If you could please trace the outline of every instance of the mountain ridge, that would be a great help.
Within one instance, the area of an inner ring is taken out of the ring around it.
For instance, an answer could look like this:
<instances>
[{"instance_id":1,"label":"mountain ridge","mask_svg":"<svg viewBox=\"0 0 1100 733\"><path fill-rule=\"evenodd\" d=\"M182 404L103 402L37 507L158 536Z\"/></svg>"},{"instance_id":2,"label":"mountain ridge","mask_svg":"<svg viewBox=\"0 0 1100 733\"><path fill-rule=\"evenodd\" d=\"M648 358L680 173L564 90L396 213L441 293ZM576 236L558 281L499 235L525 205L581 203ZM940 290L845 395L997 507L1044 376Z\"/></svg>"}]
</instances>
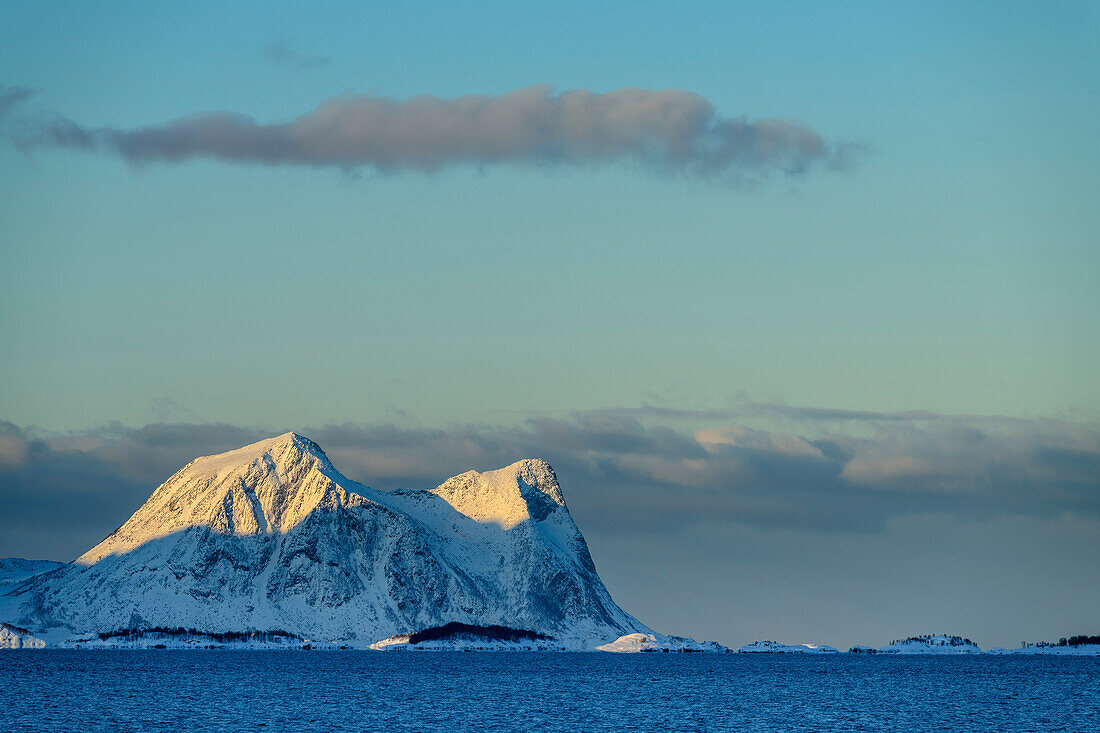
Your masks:
<instances>
[{"instance_id":1,"label":"mountain ridge","mask_svg":"<svg viewBox=\"0 0 1100 733\"><path fill-rule=\"evenodd\" d=\"M185 627L212 630L280 629L307 638L367 645L384 638L453 622L514 627L554 637L572 648L591 648L629 633L654 633L615 604L595 569L587 544L571 518L553 468L540 459L523 459L497 471L468 471L428 490L377 491L342 476L315 442L293 432L224 453L196 458L171 476L117 529L69 565L22 581L0 596L0 619L37 629L87 633L139 627Z\"/></svg>"}]
</instances>

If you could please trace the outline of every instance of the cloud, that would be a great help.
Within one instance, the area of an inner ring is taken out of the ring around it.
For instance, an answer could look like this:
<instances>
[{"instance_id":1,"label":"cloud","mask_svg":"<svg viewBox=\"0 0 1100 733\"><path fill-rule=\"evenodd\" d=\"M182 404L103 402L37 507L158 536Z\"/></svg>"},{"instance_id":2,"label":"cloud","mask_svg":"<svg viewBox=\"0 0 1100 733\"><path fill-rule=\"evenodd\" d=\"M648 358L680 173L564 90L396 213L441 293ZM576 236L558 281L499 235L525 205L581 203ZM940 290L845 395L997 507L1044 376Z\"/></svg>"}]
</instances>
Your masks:
<instances>
[{"instance_id":1,"label":"cloud","mask_svg":"<svg viewBox=\"0 0 1100 733\"><path fill-rule=\"evenodd\" d=\"M934 419L942 416L926 411L882 412L806 406L794 406L773 402L746 402L730 410L730 414L764 416L811 422L907 422Z\"/></svg>"},{"instance_id":2,"label":"cloud","mask_svg":"<svg viewBox=\"0 0 1100 733\"><path fill-rule=\"evenodd\" d=\"M742 426L727 426L700 430L695 435L695 439L709 451L714 452L721 450L724 446L765 451L783 455L808 457L820 459L826 458L820 449L804 439L796 436L750 429Z\"/></svg>"},{"instance_id":3,"label":"cloud","mask_svg":"<svg viewBox=\"0 0 1100 733\"><path fill-rule=\"evenodd\" d=\"M0 85L0 117L2 117L34 95L34 90L22 86Z\"/></svg>"},{"instance_id":4,"label":"cloud","mask_svg":"<svg viewBox=\"0 0 1100 733\"><path fill-rule=\"evenodd\" d=\"M833 433L813 436L728 425L691 432L665 424L652 424L611 411L592 411L559 418L533 417L514 427L462 424L431 428L376 424L330 425L303 431L319 442L345 475L377 488L429 487L468 469L489 470L526 457L544 457L555 467L572 511L586 533L677 533L693 526L787 528L815 531L874 532L892 518L943 513L958 518L1100 516L1100 429L1057 420L929 415L922 420L873 422L867 436ZM238 447L271 433L228 425L154 424L135 429L115 424L80 433L48 436L0 422L0 535L33 529L43 547L22 552L57 557L77 555L123 521L157 485L193 458ZM15 550L0 543L0 556Z\"/></svg>"},{"instance_id":5,"label":"cloud","mask_svg":"<svg viewBox=\"0 0 1100 733\"><path fill-rule=\"evenodd\" d=\"M292 47L289 39L285 37L279 37L265 44L260 50L262 56L276 64L293 67L302 70L327 66L331 61L331 57L326 55L308 55L300 53Z\"/></svg>"},{"instance_id":6,"label":"cloud","mask_svg":"<svg viewBox=\"0 0 1100 733\"><path fill-rule=\"evenodd\" d=\"M830 143L807 125L785 120L723 117L706 98L685 90L649 90L628 88L602 93L580 90L557 91L546 84L495 95L470 95L452 98L424 95L403 99L370 94L346 94L329 99L293 121L264 123L235 112L203 113L141 128L87 127L63 117L37 121L14 137L23 149L44 146L111 152L134 164L209 158L237 164L327 166L345 169L366 168L388 173L410 170L432 173L452 166L569 166L583 168L623 163L661 174L742 185L773 174L798 175L814 167L843 168L858 151L851 143Z\"/></svg>"},{"instance_id":7,"label":"cloud","mask_svg":"<svg viewBox=\"0 0 1100 733\"><path fill-rule=\"evenodd\" d=\"M889 427L880 429L872 439L849 440L846 449L850 456L843 466L841 478L850 484L878 491L936 494L973 497L1005 513L1025 513L1043 505L1057 510L1096 513L1100 508L1100 433L1095 428L1048 420L1025 420L964 418L937 418L925 426Z\"/></svg>"},{"instance_id":8,"label":"cloud","mask_svg":"<svg viewBox=\"0 0 1100 733\"><path fill-rule=\"evenodd\" d=\"M167 396L151 398L149 410L154 419L158 423L181 422L200 422L196 413L190 408Z\"/></svg>"},{"instance_id":9,"label":"cloud","mask_svg":"<svg viewBox=\"0 0 1100 733\"><path fill-rule=\"evenodd\" d=\"M9 466L19 466L26 462L28 455L28 442L24 436L23 431L13 424L5 421L0 421L0 467Z\"/></svg>"}]
</instances>

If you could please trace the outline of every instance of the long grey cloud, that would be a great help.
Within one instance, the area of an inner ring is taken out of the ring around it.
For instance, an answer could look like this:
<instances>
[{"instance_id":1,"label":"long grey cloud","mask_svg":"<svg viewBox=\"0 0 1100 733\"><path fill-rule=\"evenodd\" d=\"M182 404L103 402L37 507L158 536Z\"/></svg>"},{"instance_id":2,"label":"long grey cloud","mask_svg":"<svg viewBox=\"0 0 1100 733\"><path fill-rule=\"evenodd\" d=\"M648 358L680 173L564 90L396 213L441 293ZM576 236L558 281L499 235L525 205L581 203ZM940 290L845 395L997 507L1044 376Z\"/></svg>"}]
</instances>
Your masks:
<instances>
[{"instance_id":1,"label":"long grey cloud","mask_svg":"<svg viewBox=\"0 0 1100 733\"><path fill-rule=\"evenodd\" d=\"M692 431L607 410L556 418L534 417L516 426L463 425L429 428L379 424L331 425L304 431L321 444L344 474L378 488L427 487L468 469L492 469L532 455L548 459L557 471L570 505L582 529L598 533L675 532L692 525L784 527L816 531L878 531L890 518L937 513L973 520L1001 516L1100 518L1100 430L1097 426L1042 419L1016 420L993 417L928 415L925 419L872 421L860 435L834 433L804 435L725 425ZM46 435L0 422L0 537L6 537L0 555L16 552L65 558L81 552L123 521L157 485L192 458L237 447L265 436L266 432L226 425L153 424L138 429L115 425L76 434Z\"/></svg>"},{"instance_id":2,"label":"long grey cloud","mask_svg":"<svg viewBox=\"0 0 1100 733\"><path fill-rule=\"evenodd\" d=\"M368 94L346 94L326 100L313 110L287 122L262 122L235 112L204 113L144 127L87 127L65 117L41 118L24 126L13 136L21 147L47 146L108 151L134 163L161 162L174 163L197 158L211 158L238 164L330 166L346 169L368 168L384 172L411 170L434 172L451 166L534 165L593 166L622 163L665 174L736 183L758 179L773 173L796 175L814 167L839 168L850 164L860 147L846 143L832 143L805 124L779 119L750 119L722 116L708 99L689 91L626 88L603 93L580 90L557 91L546 84L495 95L473 95L451 98L423 95L404 99Z\"/></svg>"}]
</instances>

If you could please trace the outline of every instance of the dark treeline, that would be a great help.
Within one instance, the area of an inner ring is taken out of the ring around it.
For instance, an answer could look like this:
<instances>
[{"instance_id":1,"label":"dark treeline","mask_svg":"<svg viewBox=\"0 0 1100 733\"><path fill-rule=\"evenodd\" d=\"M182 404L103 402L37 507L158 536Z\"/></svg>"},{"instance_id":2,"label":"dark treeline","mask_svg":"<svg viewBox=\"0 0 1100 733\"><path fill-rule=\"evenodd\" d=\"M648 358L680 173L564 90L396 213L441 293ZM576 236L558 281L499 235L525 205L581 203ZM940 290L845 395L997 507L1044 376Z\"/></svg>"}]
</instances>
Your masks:
<instances>
[{"instance_id":1,"label":"dark treeline","mask_svg":"<svg viewBox=\"0 0 1100 733\"><path fill-rule=\"evenodd\" d=\"M1025 641L1021 642L1021 647L1076 647L1084 645L1100 645L1100 636L1080 635L1076 635L1068 637L1062 637L1056 642L1041 641L1037 642L1029 642Z\"/></svg>"},{"instance_id":2,"label":"dark treeline","mask_svg":"<svg viewBox=\"0 0 1100 733\"><path fill-rule=\"evenodd\" d=\"M1063 647L1068 646L1075 647L1083 645L1100 645L1100 636L1075 635L1067 638L1063 637L1059 639L1058 645Z\"/></svg>"},{"instance_id":3,"label":"dark treeline","mask_svg":"<svg viewBox=\"0 0 1100 733\"><path fill-rule=\"evenodd\" d=\"M177 637L184 636L197 636L221 644L229 644L235 642L276 642L291 639L301 642L301 637L290 632L280 631L216 632L206 632L191 628L164 626L151 626L147 628L121 628L117 631L107 632L101 632L97 635L104 643L110 638L119 638L130 639L156 635Z\"/></svg>"},{"instance_id":4,"label":"dark treeline","mask_svg":"<svg viewBox=\"0 0 1100 733\"><path fill-rule=\"evenodd\" d=\"M971 640L964 637L943 635L939 635L945 637L949 646L956 646L977 645ZM927 642L938 635L921 635L909 637L905 639L897 639L890 642L891 645L908 642Z\"/></svg>"},{"instance_id":5,"label":"dark treeline","mask_svg":"<svg viewBox=\"0 0 1100 733\"><path fill-rule=\"evenodd\" d=\"M552 637L536 632L497 625L482 626L466 624L458 622L451 622L444 625L406 634L396 635L395 639L412 644L428 641L466 639L501 641L511 642L528 641L553 641Z\"/></svg>"}]
</instances>

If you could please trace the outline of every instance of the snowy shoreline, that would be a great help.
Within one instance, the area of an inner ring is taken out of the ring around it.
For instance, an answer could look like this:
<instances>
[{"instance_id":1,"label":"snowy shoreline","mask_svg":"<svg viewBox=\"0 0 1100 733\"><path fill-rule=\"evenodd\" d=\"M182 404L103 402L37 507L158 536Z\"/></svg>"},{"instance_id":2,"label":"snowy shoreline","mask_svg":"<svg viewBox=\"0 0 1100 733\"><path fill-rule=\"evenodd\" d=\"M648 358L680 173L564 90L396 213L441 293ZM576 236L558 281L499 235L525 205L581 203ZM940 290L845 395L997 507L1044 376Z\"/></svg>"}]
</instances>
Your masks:
<instances>
[{"instance_id":1,"label":"snowy shoreline","mask_svg":"<svg viewBox=\"0 0 1100 733\"><path fill-rule=\"evenodd\" d=\"M192 630L181 633L168 633L158 630L135 630L124 632L73 634L61 629L51 630L39 636L28 630L0 622L0 649L119 650L331 651L437 652L675 653L796 654L818 656L859 655L891 657L896 656L1100 656L1100 644L1059 645L1043 641L1011 650L1000 648L982 649L968 639L947 635L929 635L897 640L883 647L854 646L846 652L830 646L814 644L783 644L773 641L757 641L733 650L715 642L699 642L683 637L668 637L649 634L630 634L605 644L569 646L551 638L492 638L468 629L450 637L410 640L414 635L400 635L368 644L346 641L319 641L299 638L285 632L239 632L205 633Z\"/></svg>"}]
</instances>

